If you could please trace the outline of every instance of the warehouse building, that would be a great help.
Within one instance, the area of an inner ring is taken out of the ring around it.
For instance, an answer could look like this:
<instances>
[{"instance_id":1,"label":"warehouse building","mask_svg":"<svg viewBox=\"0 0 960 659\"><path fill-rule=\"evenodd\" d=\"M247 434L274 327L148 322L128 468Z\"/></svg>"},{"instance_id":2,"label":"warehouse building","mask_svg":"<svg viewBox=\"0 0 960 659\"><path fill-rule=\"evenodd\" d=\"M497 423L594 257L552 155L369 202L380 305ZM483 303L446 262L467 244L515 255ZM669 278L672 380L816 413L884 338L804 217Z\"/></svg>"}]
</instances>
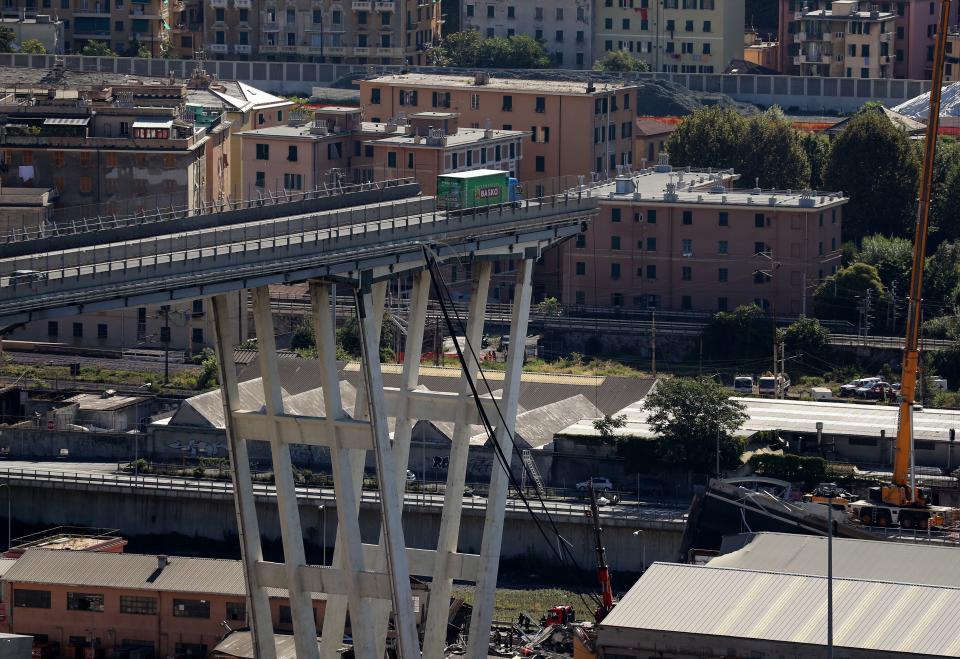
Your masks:
<instances>
[{"instance_id":1,"label":"warehouse building","mask_svg":"<svg viewBox=\"0 0 960 659\"><path fill-rule=\"evenodd\" d=\"M827 655L827 578L822 576L693 565L654 563L598 628L598 648L605 659L744 657L776 657L780 659L819 659ZM840 659L890 659L912 657L960 656L960 638L955 634L960 618L960 589L854 578L833 578L835 658ZM897 578L894 570L888 578Z\"/></svg>"}]
</instances>

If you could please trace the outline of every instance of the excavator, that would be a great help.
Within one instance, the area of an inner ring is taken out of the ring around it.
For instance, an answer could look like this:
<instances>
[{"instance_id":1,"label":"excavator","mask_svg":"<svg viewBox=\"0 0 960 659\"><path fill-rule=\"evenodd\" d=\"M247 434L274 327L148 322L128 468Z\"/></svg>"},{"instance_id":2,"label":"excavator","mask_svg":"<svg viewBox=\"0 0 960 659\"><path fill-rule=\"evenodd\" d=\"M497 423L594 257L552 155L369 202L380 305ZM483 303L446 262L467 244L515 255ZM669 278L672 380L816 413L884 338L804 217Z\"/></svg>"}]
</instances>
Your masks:
<instances>
[{"instance_id":1,"label":"excavator","mask_svg":"<svg viewBox=\"0 0 960 659\"><path fill-rule=\"evenodd\" d=\"M938 136L946 46L952 0L942 0L939 24L933 62L929 110L917 208L907 315L897 431L891 482L871 489L867 500L854 503L851 507L863 525L880 526L898 525L902 528L925 529L945 524L945 515L950 509L934 505L930 489L916 486L913 459L913 416L920 373L919 337L921 328L922 287L932 192L934 162Z\"/></svg>"}]
</instances>

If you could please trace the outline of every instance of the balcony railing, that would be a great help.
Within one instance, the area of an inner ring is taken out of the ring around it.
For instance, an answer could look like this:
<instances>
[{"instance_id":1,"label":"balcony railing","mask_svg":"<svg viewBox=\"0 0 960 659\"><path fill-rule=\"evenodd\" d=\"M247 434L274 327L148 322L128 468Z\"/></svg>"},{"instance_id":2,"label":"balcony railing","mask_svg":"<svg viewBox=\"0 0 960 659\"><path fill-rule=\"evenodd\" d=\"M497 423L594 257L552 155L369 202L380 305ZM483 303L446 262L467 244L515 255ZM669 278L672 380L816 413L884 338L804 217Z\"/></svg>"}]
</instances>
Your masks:
<instances>
[{"instance_id":1,"label":"balcony railing","mask_svg":"<svg viewBox=\"0 0 960 659\"><path fill-rule=\"evenodd\" d=\"M402 57L403 53L402 48L396 47L376 47L375 52L376 56L385 57Z\"/></svg>"},{"instance_id":2,"label":"balcony railing","mask_svg":"<svg viewBox=\"0 0 960 659\"><path fill-rule=\"evenodd\" d=\"M391 0L385 1L375 1L375 10L379 12L391 12L396 11L396 3Z\"/></svg>"},{"instance_id":3,"label":"balcony railing","mask_svg":"<svg viewBox=\"0 0 960 659\"><path fill-rule=\"evenodd\" d=\"M323 54L331 56L342 56L346 54L346 48L342 46L327 46L323 48Z\"/></svg>"},{"instance_id":4,"label":"balcony railing","mask_svg":"<svg viewBox=\"0 0 960 659\"><path fill-rule=\"evenodd\" d=\"M370 55L370 47L354 47L352 52L354 56L361 56L365 57Z\"/></svg>"},{"instance_id":5,"label":"balcony railing","mask_svg":"<svg viewBox=\"0 0 960 659\"><path fill-rule=\"evenodd\" d=\"M369 0L353 0L351 4L352 11L372 11L373 2Z\"/></svg>"},{"instance_id":6,"label":"balcony railing","mask_svg":"<svg viewBox=\"0 0 960 659\"><path fill-rule=\"evenodd\" d=\"M225 44L208 44L207 48L211 52L219 54L226 54L228 51L228 46Z\"/></svg>"},{"instance_id":7,"label":"balcony railing","mask_svg":"<svg viewBox=\"0 0 960 659\"><path fill-rule=\"evenodd\" d=\"M234 0L234 6L239 9L251 9L253 5L251 0Z\"/></svg>"},{"instance_id":8,"label":"balcony railing","mask_svg":"<svg viewBox=\"0 0 960 659\"><path fill-rule=\"evenodd\" d=\"M270 44L259 45L259 52L269 54L279 52L279 46Z\"/></svg>"},{"instance_id":9,"label":"balcony railing","mask_svg":"<svg viewBox=\"0 0 960 659\"><path fill-rule=\"evenodd\" d=\"M252 48L249 44L243 45L238 44L234 46L234 51L238 54L243 54L248 55L252 53Z\"/></svg>"},{"instance_id":10,"label":"balcony railing","mask_svg":"<svg viewBox=\"0 0 960 659\"><path fill-rule=\"evenodd\" d=\"M228 4L228 0L210 0L211 7L216 8L227 8Z\"/></svg>"}]
</instances>

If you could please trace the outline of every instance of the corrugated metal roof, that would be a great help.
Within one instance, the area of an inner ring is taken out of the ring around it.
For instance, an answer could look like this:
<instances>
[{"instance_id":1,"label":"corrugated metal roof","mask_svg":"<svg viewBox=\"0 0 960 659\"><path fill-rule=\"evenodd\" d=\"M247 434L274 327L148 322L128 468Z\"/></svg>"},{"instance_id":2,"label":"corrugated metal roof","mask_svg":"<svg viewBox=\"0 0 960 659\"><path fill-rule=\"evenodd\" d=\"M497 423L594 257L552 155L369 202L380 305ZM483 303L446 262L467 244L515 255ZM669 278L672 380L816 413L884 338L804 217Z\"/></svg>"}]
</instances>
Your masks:
<instances>
[{"instance_id":1,"label":"corrugated metal roof","mask_svg":"<svg viewBox=\"0 0 960 659\"><path fill-rule=\"evenodd\" d=\"M886 580L895 575L897 582L960 588L960 549L953 547L841 538L833 538L833 568L835 576L854 579ZM747 536L748 542L740 549L713 559L708 563L712 567L735 568L808 575L826 576L827 570L827 541L826 537L772 533L758 533Z\"/></svg>"},{"instance_id":2,"label":"corrugated metal roof","mask_svg":"<svg viewBox=\"0 0 960 659\"><path fill-rule=\"evenodd\" d=\"M600 625L599 644L606 645L614 630L636 629L711 637L728 637L811 645L826 645L827 578L823 577L742 570L707 566L655 563L641 578ZM937 656L960 656L960 637L956 632L960 623L960 589L849 579L834 579L834 641L836 647Z\"/></svg>"},{"instance_id":3,"label":"corrugated metal roof","mask_svg":"<svg viewBox=\"0 0 960 659\"><path fill-rule=\"evenodd\" d=\"M4 580L9 583L26 583L143 590L169 592L245 596L246 591L241 561L231 560L170 556L165 567L158 571L158 557L154 555L58 550L28 549L5 574ZM267 590L271 597L287 597L286 589L271 588ZM326 599L323 594L314 593L314 599Z\"/></svg>"},{"instance_id":4,"label":"corrugated metal roof","mask_svg":"<svg viewBox=\"0 0 960 659\"><path fill-rule=\"evenodd\" d=\"M586 418L600 418L603 414L581 393L567 399L545 405L532 410L525 411L517 415L514 434L517 438L520 448L532 448L537 449L551 443L556 432L565 428L575 421ZM470 441L471 445L484 445L490 440L484 430L472 436Z\"/></svg>"},{"instance_id":5,"label":"corrugated metal roof","mask_svg":"<svg viewBox=\"0 0 960 659\"><path fill-rule=\"evenodd\" d=\"M88 124L90 119L89 117L79 118L52 117L44 119L43 126L52 125L84 126Z\"/></svg>"},{"instance_id":6,"label":"corrugated metal roof","mask_svg":"<svg viewBox=\"0 0 960 659\"><path fill-rule=\"evenodd\" d=\"M251 631L233 631L212 650L211 657L235 657L239 659L254 659L256 655L253 648ZM274 639L276 659L296 659L296 649L293 635L275 633Z\"/></svg>"}]
</instances>

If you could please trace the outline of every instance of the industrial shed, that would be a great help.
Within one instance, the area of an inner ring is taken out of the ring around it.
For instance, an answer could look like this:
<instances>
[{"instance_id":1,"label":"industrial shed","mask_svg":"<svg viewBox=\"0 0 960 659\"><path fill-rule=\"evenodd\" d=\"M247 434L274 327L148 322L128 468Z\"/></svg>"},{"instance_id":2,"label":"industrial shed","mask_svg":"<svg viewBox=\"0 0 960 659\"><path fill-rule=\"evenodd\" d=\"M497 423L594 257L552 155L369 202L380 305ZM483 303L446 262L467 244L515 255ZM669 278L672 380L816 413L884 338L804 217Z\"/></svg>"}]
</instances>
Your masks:
<instances>
[{"instance_id":1,"label":"industrial shed","mask_svg":"<svg viewBox=\"0 0 960 659\"><path fill-rule=\"evenodd\" d=\"M598 628L598 646L604 659L699 659L713 657L749 657L779 659L821 659L826 656L827 620L827 577L706 566L656 563L646 572ZM960 657L960 589L860 579L834 578L835 659L897 659L909 657Z\"/></svg>"}]
</instances>

